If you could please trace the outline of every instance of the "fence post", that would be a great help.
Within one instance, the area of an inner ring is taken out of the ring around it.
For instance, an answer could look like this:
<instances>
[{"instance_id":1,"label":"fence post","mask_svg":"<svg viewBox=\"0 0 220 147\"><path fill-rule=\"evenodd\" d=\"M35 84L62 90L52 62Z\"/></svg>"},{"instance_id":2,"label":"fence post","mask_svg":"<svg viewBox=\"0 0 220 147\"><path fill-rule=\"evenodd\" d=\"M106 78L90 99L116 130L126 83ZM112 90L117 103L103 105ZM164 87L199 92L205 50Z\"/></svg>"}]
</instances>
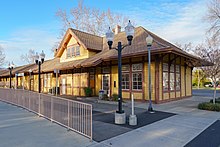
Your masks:
<instances>
[{"instance_id":1,"label":"fence post","mask_svg":"<svg viewBox=\"0 0 220 147\"><path fill-rule=\"evenodd\" d=\"M28 101L29 99L28 106L29 112L31 110L30 107L30 91L28 91L29 95L28 98L29 96Z\"/></svg>"},{"instance_id":2,"label":"fence post","mask_svg":"<svg viewBox=\"0 0 220 147\"><path fill-rule=\"evenodd\" d=\"M53 97L51 95L51 122L53 122Z\"/></svg>"},{"instance_id":3,"label":"fence post","mask_svg":"<svg viewBox=\"0 0 220 147\"><path fill-rule=\"evenodd\" d=\"M69 105L69 99L68 101L68 132L70 129L70 105L69 107L70 103Z\"/></svg>"},{"instance_id":4,"label":"fence post","mask_svg":"<svg viewBox=\"0 0 220 147\"><path fill-rule=\"evenodd\" d=\"M91 127L91 133L90 138L91 136L90 140L91 142L93 137L92 134L93 136L92 127L92 119L93 121L92 114L92 104L91 106L90 109L91 107L90 114L91 112L90 116L91 115L90 119L91 118L90 122L91 121L90 123Z\"/></svg>"}]
</instances>

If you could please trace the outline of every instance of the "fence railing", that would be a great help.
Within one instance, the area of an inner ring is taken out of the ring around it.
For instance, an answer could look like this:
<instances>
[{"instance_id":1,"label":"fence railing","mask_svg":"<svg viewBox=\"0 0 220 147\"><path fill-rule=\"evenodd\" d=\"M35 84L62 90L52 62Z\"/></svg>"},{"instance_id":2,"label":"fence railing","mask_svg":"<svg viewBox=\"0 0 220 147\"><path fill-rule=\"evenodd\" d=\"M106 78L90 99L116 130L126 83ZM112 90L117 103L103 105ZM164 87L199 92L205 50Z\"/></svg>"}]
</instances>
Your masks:
<instances>
[{"instance_id":1,"label":"fence railing","mask_svg":"<svg viewBox=\"0 0 220 147\"><path fill-rule=\"evenodd\" d=\"M54 96L25 90L15 89L8 89L0 88L0 100L10 103L14 105L22 107L37 114L61 125L67 128L85 136L91 139L92 141L92 105L90 104L80 102L66 99L59 97Z\"/></svg>"}]
</instances>

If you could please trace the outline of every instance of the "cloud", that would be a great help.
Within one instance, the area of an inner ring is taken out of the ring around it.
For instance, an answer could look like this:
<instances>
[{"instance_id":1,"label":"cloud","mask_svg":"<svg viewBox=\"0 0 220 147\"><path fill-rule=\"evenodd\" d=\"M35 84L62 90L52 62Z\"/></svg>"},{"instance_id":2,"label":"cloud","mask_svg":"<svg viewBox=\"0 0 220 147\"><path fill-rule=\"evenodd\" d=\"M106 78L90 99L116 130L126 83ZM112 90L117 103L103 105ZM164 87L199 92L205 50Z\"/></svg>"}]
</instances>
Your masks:
<instances>
[{"instance_id":1,"label":"cloud","mask_svg":"<svg viewBox=\"0 0 220 147\"><path fill-rule=\"evenodd\" d=\"M127 13L123 12L124 15L130 16L131 20L135 20L136 24L140 25L153 32L165 39L173 43L177 42L182 43L186 43L191 42L195 44L202 42L205 37L206 32L208 28L208 24L204 22L203 18L207 10L206 5L206 0L179 1L159 0L159 2L149 1L142 1L134 6L126 6L131 10Z\"/></svg>"},{"instance_id":2,"label":"cloud","mask_svg":"<svg viewBox=\"0 0 220 147\"><path fill-rule=\"evenodd\" d=\"M26 64L25 62L21 60L20 56L23 54L27 53L29 49L33 49L37 52L41 52L43 49L46 55L46 59L49 59L53 57L53 52L52 54L51 50L54 45L54 43L58 41L57 38L58 34L54 33L53 31L42 28L22 28L24 29L20 29L13 32L5 39L0 40L0 44L4 49L6 57L6 61L12 61L17 65L21 65Z\"/></svg>"},{"instance_id":3,"label":"cloud","mask_svg":"<svg viewBox=\"0 0 220 147\"><path fill-rule=\"evenodd\" d=\"M199 2L195 3L191 3L181 9L181 13L178 17L174 19L170 22L163 26L159 29L155 30L156 32L167 39L172 41L173 42L178 42L183 43L192 42L195 44L197 44L201 42L205 39L205 36L207 29L208 24L204 22L203 18L205 14L206 10L206 6L204 2Z\"/></svg>"}]
</instances>

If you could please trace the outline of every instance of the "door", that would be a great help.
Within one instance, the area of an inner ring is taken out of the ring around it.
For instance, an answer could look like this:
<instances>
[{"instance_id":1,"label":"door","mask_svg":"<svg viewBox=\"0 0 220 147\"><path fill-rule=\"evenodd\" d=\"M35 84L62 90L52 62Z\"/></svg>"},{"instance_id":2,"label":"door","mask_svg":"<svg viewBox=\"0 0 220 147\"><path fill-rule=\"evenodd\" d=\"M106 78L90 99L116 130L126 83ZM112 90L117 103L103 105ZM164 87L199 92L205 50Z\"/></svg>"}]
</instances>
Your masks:
<instances>
[{"instance_id":1,"label":"door","mask_svg":"<svg viewBox=\"0 0 220 147\"><path fill-rule=\"evenodd\" d=\"M109 98L110 94L109 96L110 92L110 75L108 74L104 74L102 77L102 90L103 88L105 95L106 93Z\"/></svg>"},{"instance_id":2,"label":"door","mask_svg":"<svg viewBox=\"0 0 220 147\"><path fill-rule=\"evenodd\" d=\"M62 94L65 95L66 93L66 79L64 78L62 78Z\"/></svg>"}]
</instances>

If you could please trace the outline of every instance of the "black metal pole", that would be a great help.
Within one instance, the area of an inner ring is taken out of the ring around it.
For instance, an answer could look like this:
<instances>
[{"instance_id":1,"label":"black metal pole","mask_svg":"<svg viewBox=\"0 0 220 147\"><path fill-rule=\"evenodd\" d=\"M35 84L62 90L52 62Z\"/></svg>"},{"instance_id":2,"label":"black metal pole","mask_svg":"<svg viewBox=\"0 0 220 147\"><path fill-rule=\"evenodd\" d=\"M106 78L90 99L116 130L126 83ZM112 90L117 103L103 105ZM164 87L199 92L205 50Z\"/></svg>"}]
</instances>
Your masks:
<instances>
[{"instance_id":1,"label":"black metal pole","mask_svg":"<svg viewBox=\"0 0 220 147\"><path fill-rule=\"evenodd\" d=\"M12 73L12 68L9 68L10 72L10 88L11 90L11 85Z\"/></svg>"},{"instance_id":2,"label":"black metal pole","mask_svg":"<svg viewBox=\"0 0 220 147\"><path fill-rule=\"evenodd\" d=\"M29 72L29 91L31 91L31 72Z\"/></svg>"},{"instance_id":3,"label":"black metal pole","mask_svg":"<svg viewBox=\"0 0 220 147\"><path fill-rule=\"evenodd\" d=\"M148 47L148 76L149 86L148 84L149 92L149 102L148 111L152 112L153 110L152 106L151 93L151 45L146 46Z\"/></svg>"},{"instance_id":4,"label":"black metal pole","mask_svg":"<svg viewBox=\"0 0 220 147\"><path fill-rule=\"evenodd\" d=\"M40 94L41 92L41 77L40 79L41 73L40 74L41 67L41 63L42 62L38 61L39 69L38 74L38 78L39 82L38 80L39 84L38 82L39 86L38 84L39 87L38 88L40 89L38 90Z\"/></svg>"},{"instance_id":5,"label":"black metal pole","mask_svg":"<svg viewBox=\"0 0 220 147\"><path fill-rule=\"evenodd\" d=\"M121 70L122 66L121 59L122 61L121 56L122 46L121 42L118 42L118 111L115 112L120 113L124 113L124 111L122 109L122 83L121 85L122 77L122 72Z\"/></svg>"}]
</instances>

